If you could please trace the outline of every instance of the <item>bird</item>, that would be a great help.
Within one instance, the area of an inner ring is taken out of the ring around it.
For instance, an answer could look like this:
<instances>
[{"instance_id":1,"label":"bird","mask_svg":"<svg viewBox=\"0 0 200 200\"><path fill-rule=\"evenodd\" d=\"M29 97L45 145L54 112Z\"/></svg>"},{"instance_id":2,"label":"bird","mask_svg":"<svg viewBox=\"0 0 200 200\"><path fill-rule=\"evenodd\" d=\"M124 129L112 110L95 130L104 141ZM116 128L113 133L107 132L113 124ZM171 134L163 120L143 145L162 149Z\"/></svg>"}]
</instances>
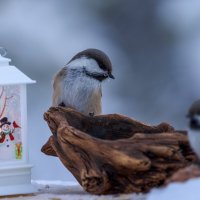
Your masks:
<instances>
[{"instance_id":1,"label":"bird","mask_svg":"<svg viewBox=\"0 0 200 200\"><path fill-rule=\"evenodd\" d=\"M189 109L187 116L189 119L189 126L188 137L190 145L200 160L200 100L198 100L194 102Z\"/></svg>"},{"instance_id":2,"label":"bird","mask_svg":"<svg viewBox=\"0 0 200 200\"><path fill-rule=\"evenodd\" d=\"M74 109L86 115L92 116L96 115L100 115L102 111L102 105L101 101L102 97L102 84L105 80L110 79L115 79L112 73L112 64L108 56L102 51L98 49L90 48L78 53L60 70L55 74L53 81L53 87L52 106L62 106Z\"/></svg>"}]
</instances>

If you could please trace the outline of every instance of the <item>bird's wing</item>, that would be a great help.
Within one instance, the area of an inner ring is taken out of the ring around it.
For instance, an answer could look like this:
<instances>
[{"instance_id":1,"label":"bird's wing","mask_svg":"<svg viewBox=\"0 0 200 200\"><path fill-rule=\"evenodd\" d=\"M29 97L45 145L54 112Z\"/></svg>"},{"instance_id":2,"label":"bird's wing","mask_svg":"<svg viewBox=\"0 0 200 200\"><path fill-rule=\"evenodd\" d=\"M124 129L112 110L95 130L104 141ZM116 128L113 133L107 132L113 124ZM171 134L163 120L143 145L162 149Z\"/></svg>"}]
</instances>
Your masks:
<instances>
[{"instance_id":1,"label":"bird's wing","mask_svg":"<svg viewBox=\"0 0 200 200\"><path fill-rule=\"evenodd\" d=\"M102 96L102 88L101 86L100 90L101 98Z\"/></svg>"},{"instance_id":2,"label":"bird's wing","mask_svg":"<svg viewBox=\"0 0 200 200\"><path fill-rule=\"evenodd\" d=\"M61 69L55 76L53 80L53 93L52 102L53 106L57 106L61 104L62 103L61 96L62 91L61 84L63 80L64 76L65 77L67 73L67 68L65 67Z\"/></svg>"}]
</instances>

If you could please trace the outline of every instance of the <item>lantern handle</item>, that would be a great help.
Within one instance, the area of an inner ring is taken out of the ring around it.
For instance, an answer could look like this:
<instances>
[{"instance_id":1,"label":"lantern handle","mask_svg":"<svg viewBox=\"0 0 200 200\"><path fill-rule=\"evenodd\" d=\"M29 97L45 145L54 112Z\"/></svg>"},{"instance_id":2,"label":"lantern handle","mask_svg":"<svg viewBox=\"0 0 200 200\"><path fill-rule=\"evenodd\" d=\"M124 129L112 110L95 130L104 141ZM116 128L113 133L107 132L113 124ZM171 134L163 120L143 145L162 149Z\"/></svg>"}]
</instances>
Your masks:
<instances>
[{"instance_id":1,"label":"lantern handle","mask_svg":"<svg viewBox=\"0 0 200 200\"><path fill-rule=\"evenodd\" d=\"M7 51L6 48L0 46L0 55L4 57L7 55Z\"/></svg>"}]
</instances>

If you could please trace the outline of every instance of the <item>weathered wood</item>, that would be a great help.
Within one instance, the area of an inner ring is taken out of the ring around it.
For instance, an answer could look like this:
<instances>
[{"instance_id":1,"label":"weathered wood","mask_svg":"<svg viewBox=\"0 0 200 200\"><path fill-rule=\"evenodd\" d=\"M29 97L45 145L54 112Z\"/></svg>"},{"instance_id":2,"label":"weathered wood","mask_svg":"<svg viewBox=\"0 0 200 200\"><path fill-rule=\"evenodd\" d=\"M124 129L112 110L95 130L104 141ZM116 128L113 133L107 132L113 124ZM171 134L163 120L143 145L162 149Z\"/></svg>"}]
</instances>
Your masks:
<instances>
[{"instance_id":1,"label":"weathered wood","mask_svg":"<svg viewBox=\"0 0 200 200\"><path fill-rule=\"evenodd\" d=\"M173 127L165 123L155 126L150 126L122 115L115 114L96 116L92 117L86 116L72 109L60 107L52 107L43 115L48 124L53 134L42 148L42 152L48 155L58 156L61 161L64 165L74 176L86 191L95 194L127 193L132 192L147 192L153 187L162 185L166 179L179 169L188 165L192 162L196 160L196 157L190 148L185 134L176 132Z\"/></svg>"},{"instance_id":2,"label":"weathered wood","mask_svg":"<svg viewBox=\"0 0 200 200\"><path fill-rule=\"evenodd\" d=\"M200 177L200 166L198 162L198 166L196 163L196 165L194 164L189 166L185 168L180 169L175 173L168 179L167 179L165 183L166 185L171 183L174 182L184 182L194 178Z\"/></svg>"}]
</instances>

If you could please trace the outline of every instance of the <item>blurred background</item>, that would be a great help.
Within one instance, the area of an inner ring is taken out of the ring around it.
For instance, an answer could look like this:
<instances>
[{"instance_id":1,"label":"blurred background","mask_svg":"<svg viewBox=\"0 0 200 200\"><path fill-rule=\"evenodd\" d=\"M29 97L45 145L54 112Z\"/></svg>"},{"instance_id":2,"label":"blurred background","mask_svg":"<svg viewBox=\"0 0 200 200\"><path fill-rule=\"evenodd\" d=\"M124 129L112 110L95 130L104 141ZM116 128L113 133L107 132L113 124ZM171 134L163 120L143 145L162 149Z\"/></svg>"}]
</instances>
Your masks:
<instances>
[{"instance_id":1,"label":"blurred background","mask_svg":"<svg viewBox=\"0 0 200 200\"><path fill-rule=\"evenodd\" d=\"M52 84L52 77L62 67L78 52L88 48L97 48L107 52L113 64L115 79L104 84L103 89L103 113L119 113L130 116L146 123L154 125L164 121L171 124L177 129L187 129L186 113L192 102L200 98L200 1L196 0L105 0L98 1L90 0L28 0L0 0L0 45L8 50L8 57L12 59L11 64L15 65L32 79L37 80L37 84L28 86L28 102L30 161L34 166L32 179L59 180L74 181L74 179L57 158L46 156L40 152L41 147L47 140L51 133L43 119L43 113L51 106Z\"/></svg>"}]
</instances>

